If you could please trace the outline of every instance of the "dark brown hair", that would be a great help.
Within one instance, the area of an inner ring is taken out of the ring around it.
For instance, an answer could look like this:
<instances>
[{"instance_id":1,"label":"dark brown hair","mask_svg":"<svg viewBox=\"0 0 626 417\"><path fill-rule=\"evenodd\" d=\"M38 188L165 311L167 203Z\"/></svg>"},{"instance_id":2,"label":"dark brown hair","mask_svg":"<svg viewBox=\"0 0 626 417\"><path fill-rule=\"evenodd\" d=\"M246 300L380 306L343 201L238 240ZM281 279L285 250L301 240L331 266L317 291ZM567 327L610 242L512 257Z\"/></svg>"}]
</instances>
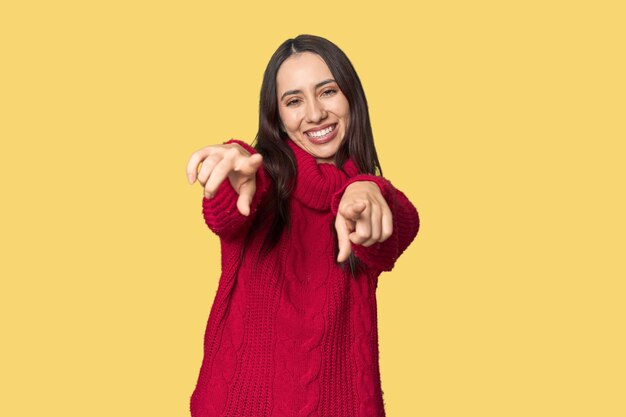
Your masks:
<instances>
[{"instance_id":1,"label":"dark brown hair","mask_svg":"<svg viewBox=\"0 0 626 417\"><path fill-rule=\"evenodd\" d=\"M316 53L323 59L349 104L349 121L344 139L334 157L334 164L341 169L350 156L361 173L383 175L375 148L366 98L359 78L349 59L340 48L325 38L306 34L302 34L282 43L272 56L265 70L260 93L259 114L259 127L253 146L263 157L263 167L272 180L272 186L261 205L246 238L246 243L252 234L263 224L271 223L263 243L261 252L265 254L276 246L285 226L290 227L288 204L289 198L293 190L296 173L296 159L286 141L291 140L281 128L282 124L279 116L276 77L279 69L283 62L292 55L306 51ZM348 261L353 271L358 262L352 253ZM333 225L332 232L337 236Z\"/></svg>"}]
</instances>

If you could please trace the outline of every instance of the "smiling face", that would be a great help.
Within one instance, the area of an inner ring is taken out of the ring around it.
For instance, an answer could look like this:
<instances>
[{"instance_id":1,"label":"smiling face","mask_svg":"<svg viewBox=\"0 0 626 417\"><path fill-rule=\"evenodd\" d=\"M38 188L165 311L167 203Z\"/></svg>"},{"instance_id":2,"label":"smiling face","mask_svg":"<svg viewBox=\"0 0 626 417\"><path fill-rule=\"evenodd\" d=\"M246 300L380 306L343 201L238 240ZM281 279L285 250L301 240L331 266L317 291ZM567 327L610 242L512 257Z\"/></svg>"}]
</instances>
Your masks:
<instances>
[{"instance_id":1,"label":"smiling face","mask_svg":"<svg viewBox=\"0 0 626 417\"><path fill-rule=\"evenodd\" d=\"M282 63L277 73L276 79L279 114L286 132L290 139L300 147L315 157L318 163L333 163L333 158L345 136L349 120L349 104L346 98L339 88L324 60L317 54L310 52L305 52L292 55Z\"/></svg>"}]
</instances>

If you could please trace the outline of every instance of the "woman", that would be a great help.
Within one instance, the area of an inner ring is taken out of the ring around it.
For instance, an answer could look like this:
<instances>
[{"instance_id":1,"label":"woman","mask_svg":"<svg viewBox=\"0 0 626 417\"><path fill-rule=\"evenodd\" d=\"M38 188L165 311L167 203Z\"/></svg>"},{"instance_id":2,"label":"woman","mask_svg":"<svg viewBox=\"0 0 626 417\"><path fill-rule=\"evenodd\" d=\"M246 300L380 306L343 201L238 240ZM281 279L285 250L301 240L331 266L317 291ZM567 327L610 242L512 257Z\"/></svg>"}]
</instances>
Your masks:
<instances>
[{"instance_id":1,"label":"woman","mask_svg":"<svg viewBox=\"0 0 626 417\"><path fill-rule=\"evenodd\" d=\"M379 273L391 270L399 256L415 238L419 227L418 213L406 196L383 177L373 140L366 99L359 79L349 60L337 46L322 37L302 35L284 42L272 56L265 71L261 90L259 129L254 147L236 139L193 152L186 169L191 184L197 179L204 189L203 214L207 226L221 239L222 273L205 332L204 357L190 405L192 417L331 416L370 417L384 415L378 358L376 291Z\"/></svg>"}]
</instances>

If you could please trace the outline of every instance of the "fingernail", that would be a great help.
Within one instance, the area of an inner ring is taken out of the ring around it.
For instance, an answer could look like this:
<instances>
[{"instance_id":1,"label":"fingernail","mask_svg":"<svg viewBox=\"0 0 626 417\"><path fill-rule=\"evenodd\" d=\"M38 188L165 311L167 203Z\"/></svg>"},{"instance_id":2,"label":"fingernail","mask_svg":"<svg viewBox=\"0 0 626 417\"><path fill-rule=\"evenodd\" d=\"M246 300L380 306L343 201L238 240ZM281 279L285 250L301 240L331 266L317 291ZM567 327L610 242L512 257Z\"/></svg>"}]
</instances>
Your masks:
<instances>
[{"instance_id":1,"label":"fingernail","mask_svg":"<svg viewBox=\"0 0 626 417\"><path fill-rule=\"evenodd\" d=\"M190 184L193 183L193 174L188 174L188 181Z\"/></svg>"}]
</instances>

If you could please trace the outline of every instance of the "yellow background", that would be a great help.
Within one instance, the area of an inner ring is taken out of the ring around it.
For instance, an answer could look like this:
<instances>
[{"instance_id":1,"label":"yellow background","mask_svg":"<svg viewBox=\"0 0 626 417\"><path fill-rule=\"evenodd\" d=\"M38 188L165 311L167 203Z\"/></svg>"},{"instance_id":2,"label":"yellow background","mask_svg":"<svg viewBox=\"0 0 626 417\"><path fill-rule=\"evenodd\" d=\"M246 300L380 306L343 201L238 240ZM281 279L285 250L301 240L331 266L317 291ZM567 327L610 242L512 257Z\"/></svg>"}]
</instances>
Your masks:
<instances>
[{"instance_id":1,"label":"yellow background","mask_svg":"<svg viewBox=\"0 0 626 417\"><path fill-rule=\"evenodd\" d=\"M305 32L329 38L347 53L360 76L367 95L377 148L385 176L408 195L421 214L421 232L390 273L382 274L378 294L382 383L388 416L569 416L626 416L624 217L625 15L618 1L486 1L365 3L357 1L246 3L171 1L16 1L0 5L0 108L2 220L1 304L2 333L0 416L188 416L188 403L201 363L204 330L219 278L219 244L201 219L201 187L186 183L185 164L194 150L235 137L251 142L258 127L258 94L265 65L280 42Z\"/></svg>"}]
</instances>

